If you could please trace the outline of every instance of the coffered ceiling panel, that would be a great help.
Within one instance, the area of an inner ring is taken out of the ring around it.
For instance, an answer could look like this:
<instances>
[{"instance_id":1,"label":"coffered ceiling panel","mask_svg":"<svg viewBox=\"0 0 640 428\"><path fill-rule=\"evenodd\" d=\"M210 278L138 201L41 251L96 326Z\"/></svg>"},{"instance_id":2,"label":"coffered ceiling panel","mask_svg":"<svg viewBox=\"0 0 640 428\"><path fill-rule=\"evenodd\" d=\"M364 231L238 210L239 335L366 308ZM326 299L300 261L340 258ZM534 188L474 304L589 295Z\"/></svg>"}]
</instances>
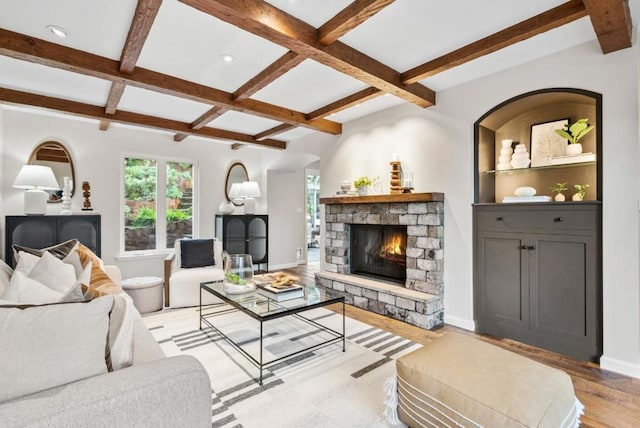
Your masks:
<instances>
[{"instance_id":1,"label":"coffered ceiling panel","mask_svg":"<svg viewBox=\"0 0 640 428\"><path fill-rule=\"evenodd\" d=\"M28 35L113 59L119 59L137 2L128 0L106 1L66 0L0 0L0 28ZM62 39L55 36L46 28L48 24L62 27L68 31L68 37Z\"/></svg>"},{"instance_id":2,"label":"coffered ceiling panel","mask_svg":"<svg viewBox=\"0 0 640 428\"><path fill-rule=\"evenodd\" d=\"M164 0L148 37L137 64L140 67L147 68L229 92L234 91L286 52L284 48L235 27L174 0ZM221 56L226 54L234 56L233 62L225 62Z\"/></svg>"},{"instance_id":3,"label":"coffered ceiling panel","mask_svg":"<svg viewBox=\"0 0 640 428\"><path fill-rule=\"evenodd\" d=\"M58 97L95 105L103 105L109 91L110 84L103 80L74 73L14 59L0 55L0 87L35 93L42 95Z\"/></svg>"},{"instance_id":4,"label":"coffered ceiling panel","mask_svg":"<svg viewBox=\"0 0 640 428\"><path fill-rule=\"evenodd\" d=\"M119 110L134 112L176 120L184 122L190 122L212 106L209 105L155 92L128 86L125 90L119 105Z\"/></svg>"},{"instance_id":5,"label":"coffered ceiling panel","mask_svg":"<svg viewBox=\"0 0 640 428\"><path fill-rule=\"evenodd\" d=\"M219 128L227 130L236 131L246 133L253 135L280 124L280 122L255 116L234 111L228 111L208 124L209 127Z\"/></svg>"},{"instance_id":6,"label":"coffered ceiling panel","mask_svg":"<svg viewBox=\"0 0 640 428\"><path fill-rule=\"evenodd\" d=\"M326 22L339 12L350 4L354 0L323 0L319 1L305 0L268 0L269 3L282 10L308 23L317 28Z\"/></svg>"},{"instance_id":7,"label":"coffered ceiling panel","mask_svg":"<svg viewBox=\"0 0 640 428\"><path fill-rule=\"evenodd\" d=\"M312 60L305 60L304 62L275 81L265 88L255 94L252 98L286 107L307 113L341 98L367 87L365 83L329 68Z\"/></svg>"}]
</instances>

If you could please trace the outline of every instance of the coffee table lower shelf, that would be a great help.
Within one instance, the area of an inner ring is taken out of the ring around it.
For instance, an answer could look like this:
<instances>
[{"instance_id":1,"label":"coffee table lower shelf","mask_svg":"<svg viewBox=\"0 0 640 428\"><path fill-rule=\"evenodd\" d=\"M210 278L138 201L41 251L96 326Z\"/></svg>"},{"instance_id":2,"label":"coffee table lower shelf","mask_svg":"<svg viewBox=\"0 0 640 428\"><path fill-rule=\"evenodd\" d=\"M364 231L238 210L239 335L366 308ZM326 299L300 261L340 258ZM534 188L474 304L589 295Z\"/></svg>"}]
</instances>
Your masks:
<instances>
[{"instance_id":1,"label":"coffee table lower shelf","mask_svg":"<svg viewBox=\"0 0 640 428\"><path fill-rule=\"evenodd\" d=\"M254 313L240 304L208 287L203 283L200 290L199 325L200 330L209 328L221 337L242 355L259 370L258 384L263 386L263 370L283 361L290 359L299 355L337 343L342 342L342 352L345 352L345 307L344 296L310 304L306 302L298 306L293 306L289 308L285 308L280 312L271 313L265 316ZM323 332L329 334L330 338L308 347L303 348L269 360L264 360L264 324L272 320L282 318L287 316L292 316L319 329L318 335ZM219 316L239 311L257 321L260 327L259 340L259 358L255 357L235 341L214 325L214 319ZM301 315L301 313L317 308L329 305L342 302L342 333ZM203 290L221 299L221 303L202 305L202 299ZM280 305L275 301L268 298L268 303L272 305Z\"/></svg>"}]
</instances>

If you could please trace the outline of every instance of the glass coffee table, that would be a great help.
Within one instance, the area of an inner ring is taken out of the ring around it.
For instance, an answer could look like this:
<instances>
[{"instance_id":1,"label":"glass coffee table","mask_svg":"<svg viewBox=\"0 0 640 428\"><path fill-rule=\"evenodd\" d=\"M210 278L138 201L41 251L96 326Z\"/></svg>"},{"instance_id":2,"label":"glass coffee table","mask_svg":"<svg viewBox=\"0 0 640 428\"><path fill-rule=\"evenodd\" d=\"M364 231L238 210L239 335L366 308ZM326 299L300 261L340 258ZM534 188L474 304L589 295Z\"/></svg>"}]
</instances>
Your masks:
<instances>
[{"instance_id":1,"label":"glass coffee table","mask_svg":"<svg viewBox=\"0 0 640 428\"><path fill-rule=\"evenodd\" d=\"M342 351L345 352L345 307L344 296L328 296L324 290L314 287L304 286L304 297L283 301L272 300L256 291L243 294L228 294L224 289L223 281L201 282L200 289L200 303L199 307L200 317L199 329L210 328L244 356L259 370L258 384L262 385L264 369L296 356L337 343L342 342ZM306 346L301 346L270 359L264 355L265 329L265 323L284 317L292 317L313 327L312 331L304 336L310 336L315 335L318 340ZM246 315L259 323L259 333L254 341L245 339L238 340L231 337L223 332L224 328L221 324L217 326L217 318L234 312L239 312ZM303 315L306 311L342 302L342 332L333 329ZM222 302L202 305L203 293L211 294ZM258 349L249 350L246 344L259 341Z\"/></svg>"}]
</instances>

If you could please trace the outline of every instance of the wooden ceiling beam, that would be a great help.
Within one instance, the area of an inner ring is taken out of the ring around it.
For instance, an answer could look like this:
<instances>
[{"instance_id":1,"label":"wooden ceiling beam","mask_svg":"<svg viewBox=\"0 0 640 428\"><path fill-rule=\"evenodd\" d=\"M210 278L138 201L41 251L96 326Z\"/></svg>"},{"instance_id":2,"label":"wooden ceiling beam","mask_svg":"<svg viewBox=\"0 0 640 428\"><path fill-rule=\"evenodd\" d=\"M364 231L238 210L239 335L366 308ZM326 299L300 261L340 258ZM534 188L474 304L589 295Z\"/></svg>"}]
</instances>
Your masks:
<instances>
[{"instance_id":1,"label":"wooden ceiling beam","mask_svg":"<svg viewBox=\"0 0 640 428\"><path fill-rule=\"evenodd\" d=\"M233 100L230 93L164 74L136 67L131 74L120 73L118 61L74 49L0 28L0 54L14 58L111 81L145 89L190 100L228 108L235 111L243 112L332 134L340 134L342 130L341 124L323 119L307 120L304 113L252 99Z\"/></svg>"},{"instance_id":2,"label":"wooden ceiling beam","mask_svg":"<svg viewBox=\"0 0 640 428\"><path fill-rule=\"evenodd\" d=\"M294 128L296 127L289 124L281 124L274 127L254 135L254 138L256 138L256 140L262 140L266 138L286 131Z\"/></svg>"},{"instance_id":3,"label":"wooden ceiling beam","mask_svg":"<svg viewBox=\"0 0 640 428\"><path fill-rule=\"evenodd\" d=\"M120 61L120 71L126 73L130 73L134 70L135 66L163 0L138 0L138 1L121 56ZM120 82L112 82L112 84L105 108L106 113L113 114L116 110L124 91L125 85ZM104 130L108 128L107 124Z\"/></svg>"},{"instance_id":4,"label":"wooden ceiling beam","mask_svg":"<svg viewBox=\"0 0 640 428\"><path fill-rule=\"evenodd\" d=\"M307 119L324 117L348 108L362 103L377 97L384 93L375 87L369 87L320 108L307 114Z\"/></svg>"},{"instance_id":5,"label":"wooden ceiling beam","mask_svg":"<svg viewBox=\"0 0 640 428\"><path fill-rule=\"evenodd\" d=\"M566 24L586 16L587 12L582 0L572 0L563 4L470 44L402 73L402 81L407 84L415 83L419 81L481 57Z\"/></svg>"},{"instance_id":6,"label":"wooden ceiling beam","mask_svg":"<svg viewBox=\"0 0 640 428\"><path fill-rule=\"evenodd\" d=\"M258 141L251 135L225 130L206 127L198 130L192 129L189 123L119 110L112 115L108 115L102 107L83 103L3 88L0 88L0 102L19 105L25 105L52 110L59 111L78 116L101 120L107 119L112 122L130 124L145 127L200 136L215 139L252 144L279 149L286 149L286 141L270 139Z\"/></svg>"},{"instance_id":7,"label":"wooden ceiling beam","mask_svg":"<svg viewBox=\"0 0 640 428\"><path fill-rule=\"evenodd\" d=\"M591 20L593 27L598 39L602 52L606 54L630 47L632 46L632 20L628 0L583 0L587 12Z\"/></svg>"},{"instance_id":8,"label":"wooden ceiling beam","mask_svg":"<svg viewBox=\"0 0 640 428\"><path fill-rule=\"evenodd\" d=\"M345 34L365 21L380 11L387 6L394 2L394 0L356 0L324 24L318 30L318 41L323 44L327 45L336 41Z\"/></svg>"},{"instance_id":9,"label":"wooden ceiling beam","mask_svg":"<svg viewBox=\"0 0 640 428\"><path fill-rule=\"evenodd\" d=\"M102 131L107 131L110 125L110 124L109 120L100 120L99 123L99 129Z\"/></svg>"},{"instance_id":10,"label":"wooden ceiling beam","mask_svg":"<svg viewBox=\"0 0 640 428\"><path fill-rule=\"evenodd\" d=\"M233 93L233 98L237 100L248 98L274 81L298 65L306 59L302 56L290 50L243 85Z\"/></svg>"},{"instance_id":11,"label":"wooden ceiling beam","mask_svg":"<svg viewBox=\"0 0 640 428\"><path fill-rule=\"evenodd\" d=\"M425 107L435 105L435 92L428 88L419 84L406 85L402 82L400 73L372 58L338 41L327 45L320 43L317 38L317 30L307 23L292 16L262 0L244 0L240 2L235 0L178 0L184 3L244 30L287 48L292 51L360 80L383 91L391 93L409 102Z\"/></svg>"},{"instance_id":12,"label":"wooden ceiling beam","mask_svg":"<svg viewBox=\"0 0 640 428\"><path fill-rule=\"evenodd\" d=\"M235 143L230 146L232 150L238 150L246 146L245 144L239 143Z\"/></svg>"}]
</instances>

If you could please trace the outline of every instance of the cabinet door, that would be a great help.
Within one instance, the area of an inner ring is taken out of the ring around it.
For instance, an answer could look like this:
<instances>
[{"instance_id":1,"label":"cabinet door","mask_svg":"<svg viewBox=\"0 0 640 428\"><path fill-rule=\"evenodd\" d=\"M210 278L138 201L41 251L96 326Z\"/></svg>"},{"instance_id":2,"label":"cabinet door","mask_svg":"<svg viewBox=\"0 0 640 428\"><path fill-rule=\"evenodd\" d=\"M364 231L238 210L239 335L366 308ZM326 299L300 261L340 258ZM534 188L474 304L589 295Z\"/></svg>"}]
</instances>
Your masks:
<instances>
[{"instance_id":1,"label":"cabinet door","mask_svg":"<svg viewBox=\"0 0 640 428\"><path fill-rule=\"evenodd\" d=\"M597 260L595 248L595 238L587 236L541 235L533 234L530 239L537 249L531 252L531 318L530 329L543 333L549 338L556 338L559 345L566 346L567 341L578 343L586 343L596 338L598 298L596 275L597 271L596 266Z\"/></svg>"},{"instance_id":2,"label":"cabinet door","mask_svg":"<svg viewBox=\"0 0 640 428\"><path fill-rule=\"evenodd\" d=\"M526 235L517 233L489 232L479 232L477 241L476 292L478 319L481 328L482 319L507 323L511 325L526 326L529 318L528 279L528 251L521 249L526 243Z\"/></svg>"},{"instance_id":3,"label":"cabinet door","mask_svg":"<svg viewBox=\"0 0 640 428\"><path fill-rule=\"evenodd\" d=\"M259 217L249 218L247 229L248 237L248 252L252 257L253 263L262 263L266 262L267 256L267 223L265 218Z\"/></svg>"},{"instance_id":4,"label":"cabinet door","mask_svg":"<svg viewBox=\"0 0 640 428\"><path fill-rule=\"evenodd\" d=\"M6 223L7 227L6 245L5 250L6 250L5 259L9 265L15 266L11 245L14 244L37 249L48 247L56 244L56 225L55 218L45 216L21 217L7 217Z\"/></svg>"},{"instance_id":5,"label":"cabinet door","mask_svg":"<svg viewBox=\"0 0 640 428\"><path fill-rule=\"evenodd\" d=\"M76 238L99 257L101 256L100 233L100 216L74 216L62 217L57 217L57 222L58 234L57 238L58 242L63 242L71 239Z\"/></svg>"},{"instance_id":6,"label":"cabinet door","mask_svg":"<svg viewBox=\"0 0 640 428\"><path fill-rule=\"evenodd\" d=\"M224 236L223 245L225 250L230 254L244 254L247 252L246 245L246 231L244 217L242 216L228 216L224 230Z\"/></svg>"}]
</instances>

